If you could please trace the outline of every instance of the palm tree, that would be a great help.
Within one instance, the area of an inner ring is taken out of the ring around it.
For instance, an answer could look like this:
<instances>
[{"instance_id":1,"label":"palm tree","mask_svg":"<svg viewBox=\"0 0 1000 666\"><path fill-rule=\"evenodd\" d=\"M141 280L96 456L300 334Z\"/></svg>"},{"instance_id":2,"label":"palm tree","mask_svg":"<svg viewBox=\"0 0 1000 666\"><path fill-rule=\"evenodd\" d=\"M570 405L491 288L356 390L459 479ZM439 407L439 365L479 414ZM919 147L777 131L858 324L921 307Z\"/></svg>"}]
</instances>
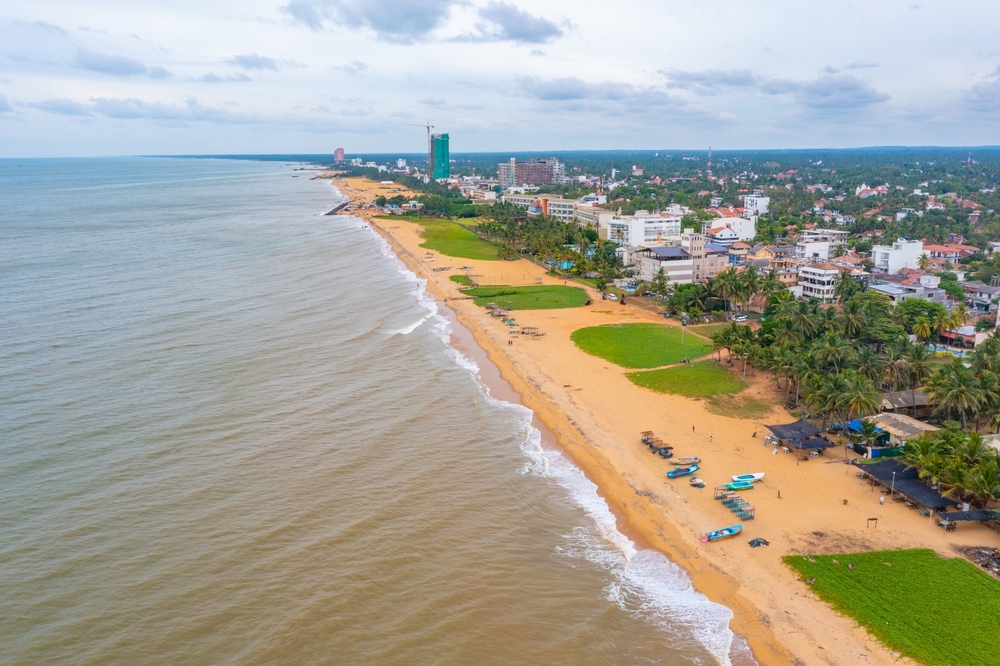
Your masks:
<instances>
[{"instance_id":1,"label":"palm tree","mask_svg":"<svg viewBox=\"0 0 1000 666\"><path fill-rule=\"evenodd\" d=\"M915 345L909 348L904 356L905 360L910 372L910 378L911 400L913 404L914 417L916 417L917 411L915 396L916 389L923 384L925 380L930 374L932 369L930 363L930 354L925 346Z\"/></svg>"},{"instance_id":2,"label":"palm tree","mask_svg":"<svg viewBox=\"0 0 1000 666\"><path fill-rule=\"evenodd\" d=\"M922 253L918 259L917 264L918 268L922 270L927 270L932 264L931 260L927 253Z\"/></svg>"},{"instance_id":3,"label":"palm tree","mask_svg":"<svg viewBox=\"0 0 1000 666\"><path fill-rule=\"evenodd\" d=\"M881 431L877 427L874 422L867 418L861 420L861 426L856 436L857 441L865 443L866 446L870 447L878 438Z\"/></svg>"},{"instance_id":4,"label":"palm tree","mask_svg":"<svg viewBox=\"0 0 1000 666\"><path fill-rule=\"evenodd\" d=\"M862 416L868 416L877 413L881 405L882 395L876 388L874 382L869 378L849 370L844 372L844 389L834 400L847 420Z\"/></svg>"},{"instance_id":5,"label":"palm tree","mask_svg":"<svg viewBox=\"0 0 1000 666\"><path fill-rule=\"evenodd\" d=\"M869 347L865 346L861 350L857 355L855 361L855 370L860 374L874 381L881 381L886 368L883 358L877 354Z\"/></svg>"},{"instance_id":6,"label":"palm tree","mask_svg":"<svg viewBox=\"0 0 1000 666\"><path fill-rule=\"evenodd\" d=\"M759 293L767 299L776 294L783 292L786 288L774 270L769 270L760 285Z\"/></svg>"},{"instance_id":7,"label":"palm tree","mask_svg":"<svg viewBox=\"0 0 1000 666\"><path fill-rule=\"evenodd\" d=\"M978 380L969 369L965 368L961 360L956 358L953 363L943 367L931 377L927 385L931 402L936 405L935 411L949 413L958 412L961 417L963 429L967 428L968 415L977 411L985 399L978 385Z\"/></svg>"},{"instance_id":8,"label":"palm tree","mask_svg":"<svg viewBox=\"0 0 1000 666\"><path fill-rule=\"evenodd\" d=\"M913 327L913 334L920 340L926 343L931 336L933 328L932 322L925 316L919 316L915 321Z\"/></svg>"},{"instance_id":9,"label":"palm tree","mask_svg":"<svg viewBox=\"0 0 1000 666\"><path fill-rule=\"evenodd\" d=\"M861 307L856 301L849 301L844 304L840 319L840 327L845 336L853 339L860 334L864 326L864 320Z\"/></svg>"},{"instance_id":10,"label":"palm tree","mask_svg":"<svg viewBox=\"0 0 1000 666\"><path fill-rule=\"evenodd\" d=\"M735 268L731 268L716 275L710 282L714 283L716 293L724 300L726 312L729 311L730 300L733 296L737 288L738 275Z\"/></svg>"},{"instance_id":11,"label":"palm tree","mask_svg":"<svg viewBox=\"0 0 1000 666\"><path fill-rule=\"evenodd\" d=\"M854 356L853 348L844 340L831 331L822 339L816 342L815 349L815 354L818 360L825 362L832 365L836 373L839 373L843 364Z\"/></svg>"}]
</instances>

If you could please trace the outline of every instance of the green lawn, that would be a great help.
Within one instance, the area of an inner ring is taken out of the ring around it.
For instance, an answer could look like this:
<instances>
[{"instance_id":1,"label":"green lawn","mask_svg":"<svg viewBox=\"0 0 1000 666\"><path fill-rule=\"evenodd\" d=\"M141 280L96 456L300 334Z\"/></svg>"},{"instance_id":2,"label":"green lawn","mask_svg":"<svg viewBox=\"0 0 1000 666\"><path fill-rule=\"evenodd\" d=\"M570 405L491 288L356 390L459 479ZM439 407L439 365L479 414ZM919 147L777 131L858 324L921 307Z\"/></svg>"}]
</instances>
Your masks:
<instances>
[{"instance_id":1,"label":"green lawn","mask_svg":"<svg viewBox=\"0 0 1000 666\"><path fill-rule=\"evenodd\" d=\"M783 560L806 580L816 578L811 588L836 610L852 618L888 647L925 664L940 666L994 666L1000 663L996 642L1000 634L1000 583L967 561L957 558L943 559L931 550L901 550L830 556L788 556Z\"/></svg>"},{"instance_id":2,"label":"green lawn","mask_svg":"<svg viewBox=\"0 0 1000 666\"><path fill-rule=\"evenodd\" d=\"M658 370L628 373L628 378L635 384L658 392L676 394L694 398L708 398L722 394L734 394L743 390L747 385L733 374L723 369L717 363L707 360L696 363Z\"/></svg>"},{"instance_id":3,"label":"green lawn","mask_svg":"<svg viewBox=\"0 0 1000 666\"><path fill-rule=\"evenodd\" d=\"M682 335L681 328L657 324L638 323L634 324L606 325L580 329L572 333L571 338L582 350L627 368L649 368L673 364L687 357L694 358L711 353L712 347L703 340L693 335Z\"/></svg>"},{"instance_id":4,"label":"green lawn","mask_svg":"<svg viewBox=\"0 0 1000 666\"><path fill-rule=\"evenodd\" d=\"M481 239L474 233L462 225L448 219L424 218L406 218L401 219L419 224L426 230L421 234L425 240L421 247L437 251L445 255L453 257L477 260L498 260L496 246Z\"/></svg>"},{"instance_id":5,"label":"green lawn","mask_svg":"<svg viewBox=\"0 0 1000 666\"><path fill-rule=\"evenodd\" d=\"M464 291L464 293L474 296L476 305L484 306L492 302L498 305L512 310L557 309L583 306L588 297L585 291L579 288L560 285L541 285L537 286L514 287L510 286L481 287Z\"/></svg>"},{"instance_id":6,"label":"green lawn","mask_svg":"<svg viewBox=\"0 0 1000 666\"><path fill-rule=\"evenodd\" d=\"M451 275L449 279L454 282L467 287L473 286L473 283L469 277L466 275L455 274L457 275Z\"/></svg>"},{"instance_id":7,"label":"green lawn","mask_svg":"<svg viewBox=\"0 0 1000 666\"><path fill-rule=\"evenodd\" d=\"M688 327L690 330L709 339L715 333L730 325L726 323L716 323L714 324L706 324L691 326Z\"/></svg>"}]
</instances>

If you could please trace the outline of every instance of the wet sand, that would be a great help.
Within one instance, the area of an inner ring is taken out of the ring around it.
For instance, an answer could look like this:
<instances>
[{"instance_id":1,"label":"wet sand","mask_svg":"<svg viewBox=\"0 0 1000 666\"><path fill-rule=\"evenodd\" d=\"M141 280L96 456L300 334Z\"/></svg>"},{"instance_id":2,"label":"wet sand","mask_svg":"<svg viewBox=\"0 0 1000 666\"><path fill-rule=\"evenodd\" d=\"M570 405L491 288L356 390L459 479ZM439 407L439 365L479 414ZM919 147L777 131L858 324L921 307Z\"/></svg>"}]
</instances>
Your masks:
<instances>
[{"instance_id":1,"label":"wet sand","mask_svg":"<svg viewBox=\"0 0 1000 666\"><path fill-rule=\"evenodd\" d=\"M622 530L638 541L661 550L689 572L698 591L735 611L731 629L746 638L760 664L899 664L894 656L849 619L837 614L813 594L781 561L782 555L923 547L953 558L953 545L1000 546L998 534L980 525L962 525L957 532L946 533L900 503L878 504L878 492L857 478L855 467L833 462L844 457L844 449L834 448L821 458L805 461L763 445L764 423L792 422L795 418L777 407L762 421L729 418L709 412L702 401L652 392L633 385L625 376L627 370L580 351L569 337L574 329L600 324L644 321L676 325L646 311L601 300L598 292L589 289L594 305L585 308L517 312L518 324L541 328L544 338L510 336L506 326L472 303L449 278L461 266L471 266L473 274L488 276L523 274L547 284L562 284L530 261L478 261L448 257L421 247L420 224L401 219L381 220L359 211L388 242L410 269L428 281L427 289L452 309L528 407L554 433L560 445L587 474L619 516ZM703 532L739 522L737 518L712 497L712 488L727 482L732 474L766 472L765 482L744 495L756 508L756 520L745 522L740 538L704 545L698 539ZM699 455L706 489L691 488L686 479L667 480L664 473L672 467L640 443L639 432L651 430L675 447L676 456ZM357 204L374 197L378 183L353 179L332 182ZM777 397L776 389L761 373L747 390L757 397ZM769 540L771 547L750 549L746 541L759 536ZM879 518L878 528L868 528L868 518ZM451 271L432 271L448 265Z\"/></svg>"}]
</instances>

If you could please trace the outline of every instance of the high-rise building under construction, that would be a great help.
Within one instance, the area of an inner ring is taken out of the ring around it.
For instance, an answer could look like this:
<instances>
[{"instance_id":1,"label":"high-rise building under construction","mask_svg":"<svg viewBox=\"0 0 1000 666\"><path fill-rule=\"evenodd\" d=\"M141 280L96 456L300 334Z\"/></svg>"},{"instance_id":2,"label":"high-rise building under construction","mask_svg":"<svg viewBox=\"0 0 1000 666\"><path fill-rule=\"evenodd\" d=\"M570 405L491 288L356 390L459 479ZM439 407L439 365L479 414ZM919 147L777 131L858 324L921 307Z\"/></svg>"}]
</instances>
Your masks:
<instances>
[{"instance_id":1,"label":"high-rise building under construction","mask_svg":"<svg viewBox=\"0 0 1000 666\"><path fill-rule=\"evenodd\" d=\"M450 165L449 134L435 134L431 136L429 151L429 167L428 171L433 179L450 178Z\"/></svg>"}]
</instances>

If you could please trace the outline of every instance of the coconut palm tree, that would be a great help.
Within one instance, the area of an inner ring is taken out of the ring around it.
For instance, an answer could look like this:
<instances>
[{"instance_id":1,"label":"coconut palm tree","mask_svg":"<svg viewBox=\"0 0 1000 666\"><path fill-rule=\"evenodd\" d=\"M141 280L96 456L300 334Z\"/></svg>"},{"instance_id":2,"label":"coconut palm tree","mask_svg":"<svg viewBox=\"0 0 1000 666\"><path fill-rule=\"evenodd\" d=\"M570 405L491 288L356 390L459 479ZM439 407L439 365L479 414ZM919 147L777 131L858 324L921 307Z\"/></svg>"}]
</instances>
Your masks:
<instances>
[{"instance_id":1,"label":"coconut palm tree","mask_svg":"<svg viewBox=\"0 0 1000 666\"><path fill-rule=\"evenodd\" d=\"M930 363L930 354L926 347L919 345L912 345L907 351L904 356L910 371L910 378L911 400L913 404L914 417L916 417L917 411L915 396L916 391L930 375L932 371L932 367Z\"/></svg>"},{"instance_id":2,"label":"coconut palm tree","mask_svg":"<svg viewBox=\"0 0 1000 666\"><path fill-rule=\"evenodd\" d=\"M943 367L929 379L926 387L930 395L930 400L935 406L935 411L949 414L957 412L961 417L963 429L968 427L968 417L970 413L975 413L983 403L984 397L978 384L978 380L970 369L965 368L961 360L957 358L952 363Z\"/></svg>"},{"instance_id":3,"label":"coconut palm tree","mask_svg":"<svg viewBox=\"0 0 1000 666\"><path fill-rule=\"evenodd\" d=\"M922 270L927 270L932 264L931 260L927 253L922 253L918 259L917 264L918 268Z\"/></svg>"},{"instance_id":4,"label":"coconut palm tree","mask_svg":"<svg viewBox=\"0 0 1000 666\"><path fill-rule=\"evenodd\" d=\"M716 293L724 300L726 312L730 310L730 301L737 289L738 275L735 268L731 268L716 275L710 282L714 284Z\"/></svg>"},{"instance_id":5,"label":"coconut palm tree","mask_svg":"<svg viewBox=\"0 0 1000 666\"><path fill-rule=\"evenodd\" d=\"M867 377L872 380L878 382L882 380L886 367L884 360L869 347L865 346L861 350L856 356L854 363L854 369L860 374Z\"/></svg>"},{"instance_id":6,"label":"coconut palm tree","mask_svg":"<svg viewBox=\"0 0 1000 666\"><path fill-rule=\"evenodd\" d=\"M844 372L844 386L841 393L835 398L835 402L841 412L848 421L854 418L876 414L881 406L882 395L876 388L874 382L870 379L853 371L849 370Z\"/></svg>"},{"instance_id":7,"label":"coconut palm tree","mask_svg":"<svg viewBox=\"0 0 1000 666\"><path fill-rule=\"evenodd\" d=\"M925 316L920 316L914 321L913 330L913 334L920 340L926 343L932 335L933 325L930 319Z\"/></svg>"},{"instance_id":8,"label":"coconut palm tree","mask_svg":"<svg viewBox=\"0 0 1000 666\"><path fill-rule=\"evenodd\" d=\"M843 309L840 318L840 327L844 335L852 339L859 335L864 326L864 318L861 305L854 301L848 301L843 305Z\"/></svg>"},{"instance_id":9,"label":"coconut palm tree","mask_svg":"<svg viewBox=\"0 0 1000 666\"><path fill-rule=\"evenodd\" d=\"M833 366L835 372L839 373L842 367L846 362L854 357L854 353L853 349L849 343L831 331L823 338L817 341L814 348L817 359Z\"/></svg>"},{"instance_id":10,"label":"coconut palm tree","mask_svg":"<svg viewBox=\"0 0 1000 666\"><path fill-rule=\"evenodd\" d=\"M786 288L774 270L769 270L760 285L759 292L765 299L770 299L771 296L783 292Z\"/></svg>"}]
</instances>

